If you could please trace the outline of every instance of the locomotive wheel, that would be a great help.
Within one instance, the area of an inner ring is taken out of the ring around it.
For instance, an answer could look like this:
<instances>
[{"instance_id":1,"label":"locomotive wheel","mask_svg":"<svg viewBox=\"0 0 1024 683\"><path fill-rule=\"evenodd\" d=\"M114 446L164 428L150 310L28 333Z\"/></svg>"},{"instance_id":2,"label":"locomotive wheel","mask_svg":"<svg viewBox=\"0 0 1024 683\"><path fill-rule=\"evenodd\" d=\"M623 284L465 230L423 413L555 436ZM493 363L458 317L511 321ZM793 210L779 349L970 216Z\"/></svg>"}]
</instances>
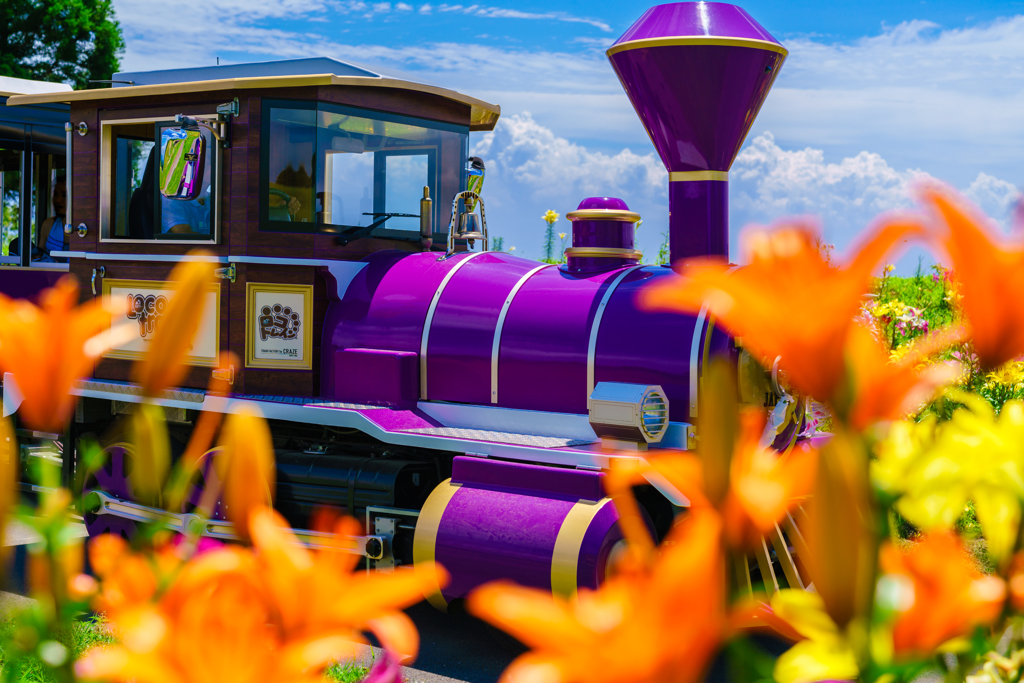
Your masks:
<instances>
[{"instance_id":1,"label":"locomotive wheel","mask_svg":"<svg viewBox=\"0 0 1024 683\"><path fill-rule=\"evenodd\" d=\"M82 494L84 512L83 516L87 531L90 538L107 533L118 535L128 541L138 533L138 526L136 522L108 514L96 514L94 506L90 512L90 501L94 505L98 504L97 500L89 501L89 494L93 491L98 491L123 500L134 500L133 489L130 477L133 466L133 456L127 444L119 443L105 449L106 457L103 466L88 476L84 484Z\"/></svg>"},{"instance_id":2,"label":"locomotive wheel","mask_svg":"<svg viewBox=\"0 0 1024 683\"><path fill-rule=\"evenodd\" d=\"M810 583L802 558L807 557L807 545L800 528L806 524L806 516L801 506L797 506L767 535L761 538L760 547L755 551L753 558L747 557L741 559L737 568L737 579L740 586L752 591L756 578L752 577L752 567L758 573L766 591L770 595L783 588L807 589Z\"/></svg>"}]
</instances>

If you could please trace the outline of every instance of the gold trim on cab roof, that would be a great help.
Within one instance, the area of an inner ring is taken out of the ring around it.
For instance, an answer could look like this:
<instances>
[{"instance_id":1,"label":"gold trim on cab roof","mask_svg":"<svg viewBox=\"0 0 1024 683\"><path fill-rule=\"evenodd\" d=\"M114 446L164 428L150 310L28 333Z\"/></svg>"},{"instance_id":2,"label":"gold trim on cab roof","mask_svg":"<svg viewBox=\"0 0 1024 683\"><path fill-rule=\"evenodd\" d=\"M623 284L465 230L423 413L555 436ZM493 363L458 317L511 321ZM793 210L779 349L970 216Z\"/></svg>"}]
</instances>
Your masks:
<instances>
[{"instance_id":1,"label":"gold trim on cab roof","mask_svg":"<svg viewBox=\"0 0 1024 683\"><path fill-rule=\"evenodd\" d=\"M6 103L11 106L46 103L86 102L185 93L192 93L231 90L332 85L390 88L436 95L471 106L471 131L492 130L500 115L500 106L483 101L445 88L391 78L373 77L339 76L331 74L316 75L249 77L178 83L145 85L18 95L10 97Z\"/></svg>"},{"instance_id":2,"label":"gold trim on cab roof","mask_svg":"<svg viewBox=\"0 0 1024 683\"><path fill-rule=\"evenodd\" d=\"M678 36L674 37L651 38L629 41L614 45L606 51L606 55L610 57L619 52L636 49L655 47L686 45L711 45L745 47L772 51L780 53L784 56L788 56L788 50L780 44L758 39L709 36Z\"/></svg>"}]
</instances>

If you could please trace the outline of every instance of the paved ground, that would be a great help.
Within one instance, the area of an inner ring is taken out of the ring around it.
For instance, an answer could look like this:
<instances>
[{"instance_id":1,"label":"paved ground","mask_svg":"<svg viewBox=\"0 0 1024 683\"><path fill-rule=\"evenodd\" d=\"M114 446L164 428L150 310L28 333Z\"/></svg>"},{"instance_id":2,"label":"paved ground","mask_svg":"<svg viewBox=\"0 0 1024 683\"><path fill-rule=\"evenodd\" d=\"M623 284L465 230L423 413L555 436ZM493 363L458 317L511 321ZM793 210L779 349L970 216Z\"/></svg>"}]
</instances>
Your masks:
<instances>
[{"instance_id":1,"label":"paved ground","mask_svg":"<svg viewBox=\"0 0 1024 683\"><path fill-rule=\"evenodd\" d=\"M421 649L414 668L406 667L404 671L405 679L411 683L494 683L515 654L511 643L506 643L486 625L468 616L442 614L424 602L409 609L408 614L416 624L421 636ZM15 566L9 577L8 590L24 592L23 566L25 546L37 540L38 536L29 526L11 521L6 529L3 541L5 546L15 546L14 559ZM0 618L31 602L29 598L14 592L0 591ZM368 648L361 658L368 662L380 652L378 648ZM86 536L85 528L81 525L80 534Z\"/></svg>"}]
</instances>

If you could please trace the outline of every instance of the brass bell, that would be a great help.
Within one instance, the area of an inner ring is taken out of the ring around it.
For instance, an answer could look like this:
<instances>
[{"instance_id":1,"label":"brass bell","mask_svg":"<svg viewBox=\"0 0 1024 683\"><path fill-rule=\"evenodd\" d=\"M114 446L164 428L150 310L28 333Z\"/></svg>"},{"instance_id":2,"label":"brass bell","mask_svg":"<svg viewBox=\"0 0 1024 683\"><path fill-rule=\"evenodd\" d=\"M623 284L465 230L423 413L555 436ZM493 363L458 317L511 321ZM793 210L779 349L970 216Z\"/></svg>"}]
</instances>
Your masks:
<instances>
[{"instance_id":1,"label":"brass bell","mask_svg":"<svg viewBox=\"0 0 1024 683\"><path fill-rule=\"evenodd\" d=\"M468 243L469 248L472 249L476 240L482 240L482 251L489 251L489 243L487 225L484 209L484 202L477 193L469 190L455 194L452 203L452 211L448 229L447 244L445 254L439 257L439 261L452 257L456 252L456 241L463 240ZM479 209L478 215L474 209Z\"/></svg>"},{"instance_id":2,"label":"brass bell","mask_svg":"<svg viewBox=\"0 0 1024 683\"><path fill-rule=\"evenodd\" d=\"M480 216L476 213L463 213L460 217L460 228L456 238L470 241L468 246L473 247L475 239L484 239L485 235L480 228Z\"/></svg>"},{"instance_id":3,"label":"brass bell","mask_svg":"<svg viewBox=\"0 0 1024 683\"><path fill-rule=\"evenodd\" d=\"M483 239L484 235L480 228L480 216L476 213L463 213L460 217L460 229L457 235L458 239Z\"/></svg>"}]
</instances>

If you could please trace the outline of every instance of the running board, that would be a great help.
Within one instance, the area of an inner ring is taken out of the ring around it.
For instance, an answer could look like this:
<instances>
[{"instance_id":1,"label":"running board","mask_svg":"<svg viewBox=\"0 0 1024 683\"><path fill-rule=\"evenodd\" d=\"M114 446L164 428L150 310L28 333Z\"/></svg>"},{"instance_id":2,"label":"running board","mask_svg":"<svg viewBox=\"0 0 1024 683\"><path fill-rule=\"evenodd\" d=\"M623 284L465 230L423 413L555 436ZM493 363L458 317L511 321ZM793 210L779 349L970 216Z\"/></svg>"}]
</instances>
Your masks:
<instances>
[{"instance_id":1,"label":"running board","mask_svg":"<svg viewBox=\"0 0 1024 683\"><path fill-rule=\"evenodd\" d=\"M99 515L111 515L141 523L159 522L166 528L180 533L226 541L239 541L232 524L226 521L205 519L200 515L189 513L174 513L113 497L101 491L91 490L82 499L95 495L99 502L98 508L91 513ZM374 559L380 559L383 549L387 548L386 538L382 536L350 536L345 539L349 543L340 548L334 543L326 543L327 539L336 539L334 534L309 530L293 530L301 543L307 547L334 549Z\"/></svg>"}]
</instances>

